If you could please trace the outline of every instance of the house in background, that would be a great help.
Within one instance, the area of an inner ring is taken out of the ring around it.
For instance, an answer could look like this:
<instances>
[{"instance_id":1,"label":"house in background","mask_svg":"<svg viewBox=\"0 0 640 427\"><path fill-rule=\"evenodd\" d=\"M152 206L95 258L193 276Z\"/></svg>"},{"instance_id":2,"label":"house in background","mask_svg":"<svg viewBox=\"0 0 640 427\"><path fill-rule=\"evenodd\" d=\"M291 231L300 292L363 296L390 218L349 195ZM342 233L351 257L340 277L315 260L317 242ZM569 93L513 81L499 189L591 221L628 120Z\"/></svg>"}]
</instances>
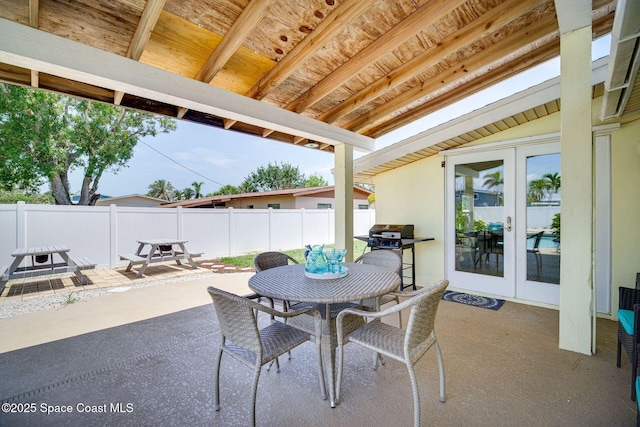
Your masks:
<instances>
[{"instance_id":1,"label":"house in background","mask_svg":"<svg viewBox=\"0 0 640 427\"><path fill-rule=\"evenodd\" d=\"M300 188L273 191L214 196L163 204L159 207L168 208L180 206L186 208L222 208L265 209L269 208L278 209L328 209L335 208L335 186L326 186L324 187ZM358 186L353 186L353 209L369 209L368 196L374 193Z\"/></svg>"},{"instance_id":2,"label":"house in background","mask_svg":"<svg viewBox=\"0 0 640 427\"><path fill-rule=\"evenodd\" d=\"M101 198L96 202L96 206L108 206L112 204L125 207L154 207L159 206L163 203L166 203L166 200L162 199L139 194L133 194L122 196Z\"/></svg>"}]
</instances>

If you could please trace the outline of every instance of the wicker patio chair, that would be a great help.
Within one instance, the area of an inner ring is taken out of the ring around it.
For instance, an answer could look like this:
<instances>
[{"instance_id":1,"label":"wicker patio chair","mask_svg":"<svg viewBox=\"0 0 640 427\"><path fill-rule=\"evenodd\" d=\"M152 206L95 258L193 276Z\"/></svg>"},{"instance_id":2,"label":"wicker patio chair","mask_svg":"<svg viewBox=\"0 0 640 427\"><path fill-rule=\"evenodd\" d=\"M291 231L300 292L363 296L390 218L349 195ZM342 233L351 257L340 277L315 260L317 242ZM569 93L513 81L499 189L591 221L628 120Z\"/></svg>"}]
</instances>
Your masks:
<instances>
[{"instance_id":1,"label":"wicker patio chair","mask_svg":"<svg viewBox=\"0 0 640 427\"><path fill-rule=\"evenodd\" d=\"M264 252L257 255L254 259L254 265L256 272L258 272L272 268L287 265L291 263L298 264L296 260L290 256L284 253L280 252Z\"/></svg>"},{"instance_id":2,"label":"wicker patio chair","mask_svg":"<svg viewBox=\"0 0 640 427\"><path fill-rule=\"evenodd\" d=\"M213 301L221 332L221 342L216 362L214 366L215 372L214 394L215 398L215 410L220 411L220 398L219 379L222 355L226 353L240 362L253 369L253 378L251 399L250 424L256 426L256 395L261 367L294 348L309 340L314 341L317 347L318 369L322 398L327 399L322 362L320 338L314 339L321 336L321 320L320 313L311 308L300 310L285 312L278 311L250 300L213 287L208 287L208 291ZM308 314L313 316L315 320L315 338L309 334L278 321L274 321L264 328L259 330L256 313L261 311L274 316L289 318Z\"/></svg>"},{"instance_id":3,"label":"wicker patio chair","mask_svg":"<svg viewBox=\"0 0 640 427\"><path fill-rule=\"evenodd\" d=\"M298 264L298 261L286 254L281 252L270 251L258 254L254 259L254 266L256 273L273 268L293 264ZM290 305L290 301L281 301L283 311L287 311Z\"/></svg>"},{"instance_id":4,"label":"wicker patio chair","mask_svg":"<svg viewBox=\"0 0 640 427\"><path fill-rule=\"evenodd\" d=\"M364 254L357 258L354 262L358 263L374 265L387 268L394 271L398 274L401 274L402 260L401 256L395 250L374 250ZM373 299L363 300L361 303L361 308L370 311L378 311L380 306L392 301L399 303L399 297L396 295L387 295L380 296L377 302ZM399 325L402 329L402 319L401 312L398 312Z\"/></svg>"},{"instance_id":5,"label":"wicker patio chair","mask_svg":"<svg viewBox=\"0 0 640 427\"><path fill-rule=\"evenodd\" d=\"M378 319L406 308L411 308L406 331L379 321L372 321L346 336L346 342L352 342L373 350L394 359L405 363L408 371L413 391L414 405L414 427L420 427L420 403L418 385L413 366L433 345L437 354L440 380L440 401L445 403L445 385L443 359L435 334L434 326L437 309L443 293L448 285L448 280L441 280L428 287L400 295L410 297L399 304L376 313L353 309L346 309L337 316L338 358L336 396L336 402L339 402L342 379L344 342L343 322L350 317L354 316Z\"/></svg>"},{"instance_id":6,"label":"wicker patio chair","mask_svg":"<svg viewBox=\"0 0 640 427\"><path fill-rule=\"evenodd\" d=\"M636 395L635 383L638 373L638 363L640 363L638 356L638 348L640 345L640 289L621 287L619 289L619 308L617 312L618 318L618 337L616 366L621 367L621 349L623 346L631 362L631 400L636 401Z\"/></svg>"}]
</instances>

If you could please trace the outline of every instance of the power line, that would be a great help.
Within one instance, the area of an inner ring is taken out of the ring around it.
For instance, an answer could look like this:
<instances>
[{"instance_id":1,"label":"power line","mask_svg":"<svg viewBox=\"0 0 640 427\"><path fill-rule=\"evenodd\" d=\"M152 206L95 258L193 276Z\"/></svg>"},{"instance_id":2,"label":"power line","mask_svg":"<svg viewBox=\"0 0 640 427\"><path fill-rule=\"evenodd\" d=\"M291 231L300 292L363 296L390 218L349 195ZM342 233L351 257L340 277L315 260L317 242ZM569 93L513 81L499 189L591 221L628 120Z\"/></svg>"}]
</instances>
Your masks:
<instances>
[{"instance_id":1,"label":"power line","mask_svg":"<svg viewBox=\"0 0 640 427\"><path fill-rule=\"evenodd\" d=\"M159 154L183 168L197 175L222 187L225 185L205 176L198 172L186 166L175 160L143 141L139 141L141 142L148 147Z\"/></svg>"}]
</instances>

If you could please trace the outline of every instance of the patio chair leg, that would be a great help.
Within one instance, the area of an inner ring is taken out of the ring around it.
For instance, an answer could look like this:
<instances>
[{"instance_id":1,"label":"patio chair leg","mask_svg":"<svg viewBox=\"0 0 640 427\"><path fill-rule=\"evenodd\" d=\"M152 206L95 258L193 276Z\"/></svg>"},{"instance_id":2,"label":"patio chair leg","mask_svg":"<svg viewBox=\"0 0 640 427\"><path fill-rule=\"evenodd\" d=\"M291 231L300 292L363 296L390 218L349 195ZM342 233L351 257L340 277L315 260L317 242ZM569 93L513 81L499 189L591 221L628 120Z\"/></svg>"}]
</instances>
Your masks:
<instances>
[{"instance_id":1,"label":"patio chair leg","mask_svg":"<svg viewBox=\"0 0 640 427\"><path fill-rule=\"evenodd\" d=\"M254 371L254 374L252 388L252 408L250 424L255 427L256 425L256 400L257 390L261 366L260 366L258 361L258 363Z\"/></svg>"},{"instance_id":2,"label":"patio chair leg","mask_svg":"<svg viewBox=\"0 0 640 427\"><path fill-rule=\"evenodd\" d=\"M618 338L617 345L617 354L616 365L619 369L621 366L621 342Z\"/></svg>"},{"instance_id":3,"label":"patio chair leg","mask_svg":"<svg viewBox=\"0 0 640 427\"><path fill-rule=\"evenodd\" d=\"M335 388L335 403L337 404L339 403L341 387L342 382L343 366L343 345L339 344L337 348L337 372Z\"/></svg>"},{"instance_id":4,"label":"patio chair leg","mask_svg":"<svg viewBox=\"0 0 640 427\"><path fill-rule=\"evenodd\" d=\"M214 392L215 410L218 411L220 410L220 395L219 380L219 376L221 364L222 352L223 354L222 348L218 351L217 359L214 365L215 372L214 373Z\"/></svg>"},{"instance_id":5,"label":"patio chair leg","mask_svg":"<svg viewBox=\"0 0 640 427\"><path fill-rule=\"evenodd\" d=\"M631 390L631 399L632 401L636 401L637 397L636 395L635 382L637 375L637 360L638 356L637 351L633 353L632 362Z\"/></svg>"},{"instance_id":6,"label":"patio chair leg","mask_svg":"<svg viewBox=\"0 0 640 427\"><path fill-rule=\"evenodd\" d=\"M441 351L437 340L434 344L437 355L439 367L440 391L440 401L444 404L446 400L445 381L445 377L443 360Z\"/></svg>"},{"instance_id":7,"label":"patio chair leg","mask_svg":"<svg viewBox=\"0 0 640 427\"><path fill-rule=\"evenodd\" d=\"M268 371L270 371L271 368L274 363L276 364L276 372L279 373L280 371L279 361L278 358L276 358L270 362L266 369Z\"/></svg>"},{"instance_id":8,"label":"patio chair leg","mask_svg":"<svg viewBox=\"0 0 640 427\"><path fill-rule=\"evenodd\" d=\"M414 408L414 427L420 427L420 402L418 385L414 370L411 361L407 361L406 364L408 371L412 387L413 392Z\"/></svg>"}]
</instances>

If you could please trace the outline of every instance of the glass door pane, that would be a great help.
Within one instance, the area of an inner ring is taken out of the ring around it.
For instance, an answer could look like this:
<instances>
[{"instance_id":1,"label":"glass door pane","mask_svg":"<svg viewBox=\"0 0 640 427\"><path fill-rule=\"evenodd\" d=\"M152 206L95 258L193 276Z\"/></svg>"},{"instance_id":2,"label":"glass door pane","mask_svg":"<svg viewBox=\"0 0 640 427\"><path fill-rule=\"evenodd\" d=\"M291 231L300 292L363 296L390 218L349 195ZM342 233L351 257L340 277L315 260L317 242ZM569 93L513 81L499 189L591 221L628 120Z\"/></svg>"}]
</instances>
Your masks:
<instances>
[{"instance_id":1,"label":"glass door pane","mask_svg":"<svg viewBox=\"0 0 640 427\"><path fill-rule=\"evenodd\" d=\"M456 259L455 266L456 271L501 277L504 277L504 225L503 221L505 217L504 198L504 163L502 159L488 161L455 165L455 230L456 242L455 255Z\"/></svg>"},{"instance_id":2,"label":"glass door pane","mask_svg":"<svg viewBox=\"0 0 640 427\"><path fill-rule=\"evenodd\" d=\"M526 280L558 285L560 281L560 216L561 194L560 153L553 153L526 157L527 182L526 225L527 258L526 263Z\"/></svg>"}]
</instances>

